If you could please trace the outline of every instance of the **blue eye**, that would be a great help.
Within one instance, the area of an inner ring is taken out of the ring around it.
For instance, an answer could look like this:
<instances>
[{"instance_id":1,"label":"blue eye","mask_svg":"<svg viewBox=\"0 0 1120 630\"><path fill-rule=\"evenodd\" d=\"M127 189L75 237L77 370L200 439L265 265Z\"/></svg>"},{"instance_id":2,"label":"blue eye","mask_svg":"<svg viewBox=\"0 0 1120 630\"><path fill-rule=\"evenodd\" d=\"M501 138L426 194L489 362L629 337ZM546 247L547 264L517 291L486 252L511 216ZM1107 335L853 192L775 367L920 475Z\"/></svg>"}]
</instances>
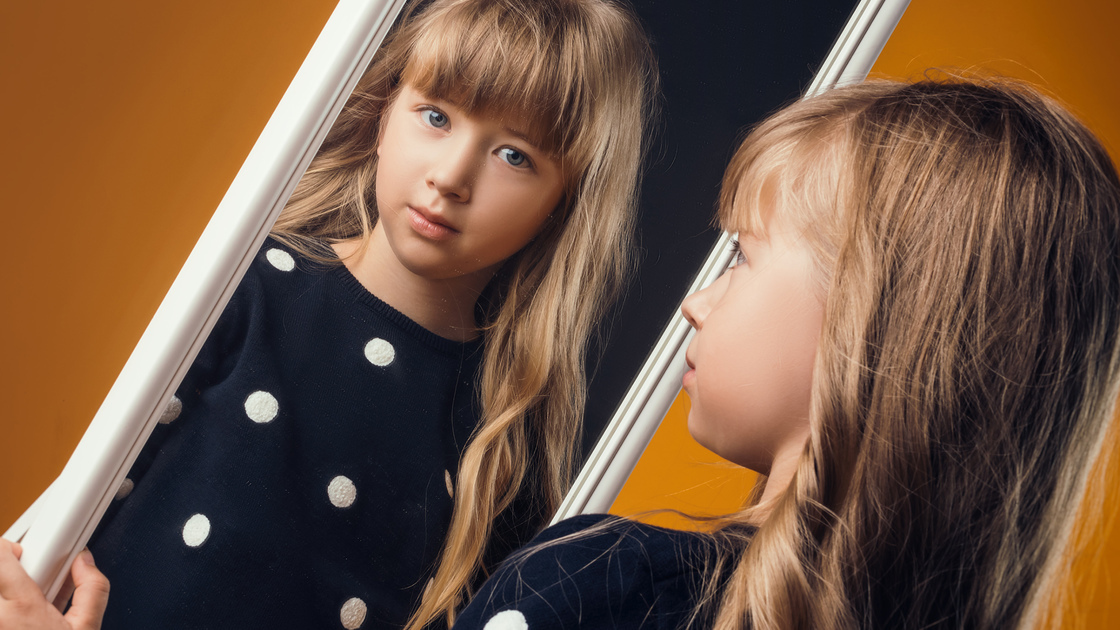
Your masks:
<instances>
[{"instance_id":1,"label":"blue eye","mask_svg":"<svg viewBox=\"0 0 1120 630\"><path fill-rule=\"evenodd\" d=\"M515 167L528 166L528 158L522 153L514 149L507 147L505 147L499 150L499 153L506 162Z\"/></svg>"},{"instance_id":2,"label":"blue eye","mask_svg":"<svg viewBox=\"0 0 1120 630\"><path fill-rule=\"evenodd\" d=\"M422 118L431 126L437 128L444 128L449 122L448 117L443 113L437 110L431 109L424 109L421 114Z\"/></svg>"}]
</instances>

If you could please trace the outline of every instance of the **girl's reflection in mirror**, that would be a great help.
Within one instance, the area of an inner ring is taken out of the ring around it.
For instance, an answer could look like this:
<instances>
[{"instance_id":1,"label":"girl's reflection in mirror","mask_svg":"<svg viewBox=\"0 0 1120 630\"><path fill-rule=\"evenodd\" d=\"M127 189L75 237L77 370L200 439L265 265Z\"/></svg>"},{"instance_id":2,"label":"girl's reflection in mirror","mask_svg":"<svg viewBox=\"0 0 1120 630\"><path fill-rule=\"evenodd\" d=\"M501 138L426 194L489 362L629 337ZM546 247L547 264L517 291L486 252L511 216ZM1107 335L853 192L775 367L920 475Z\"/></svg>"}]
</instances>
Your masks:
<instances>
[{"instance_id":1,"label":"girl's reflection in mirror","mask_svg":"<svg viewBox=\"0 0 1120 630\"><path fill-rule=\"evenodd\" d=\"M237 291L90 546L113 586L106 627L397 627L442 622L509 551L524 543L545 523L568 487L583 412L585 341L627 270L639 169L657 74L647 39L630 10L605 0L436 0L404 16L366 72Z\"/></svg>"}]
</instances>

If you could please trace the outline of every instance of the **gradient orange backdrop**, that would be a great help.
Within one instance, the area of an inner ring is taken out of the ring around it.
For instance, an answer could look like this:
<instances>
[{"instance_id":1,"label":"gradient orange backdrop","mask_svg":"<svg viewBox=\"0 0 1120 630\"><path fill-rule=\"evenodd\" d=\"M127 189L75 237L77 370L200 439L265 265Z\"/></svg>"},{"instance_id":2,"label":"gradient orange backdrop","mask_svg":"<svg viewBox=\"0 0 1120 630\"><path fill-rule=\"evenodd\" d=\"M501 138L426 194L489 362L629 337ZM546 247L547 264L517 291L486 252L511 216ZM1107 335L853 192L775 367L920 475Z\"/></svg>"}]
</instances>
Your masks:
<instances>
[{"instance_id":1,"label":"gradient orange backdrop","mask_svg":"<svg viewBox=\"0 0 1120 630\"><path fill-rule=\"evenodd\" d=\"M0 526L4 528L57 476L335 3L331 0L168 1L104 0L100 2L0 3L0 186L5 256L0 266ZM875 68L880 75L909 76L928 66L983 66L1040 83L1069 102L1103 138L1115 156L1120 149L1119 88L1111 73L1120 60L1114 41L1120 20L1110 2L1078 0L1057 7L1047 2L915 0ZM623 513L668 506L708 513L734 508L750 482L750 474L711 463L715 458L693 444L683 429L683 398L666 421L614 509ZM1079 563L1079 603L1092 629L1120 618L1105 605L1119 593L1108 581L1120 561L1120 530L1092 540L1088 557L1104 557L1102 574L1092 576L1089 563ZM1098 509L1085 522L1097 522L1104 511Z\"/></svg>"},{"instance_id":2,"label":"gradient orange backdrop","mask_svg":"<svg viewBox=\"0 0 1120 630\"><path fill-rule=\"evenodd\" d=\"M1120 153L1120 85L1113 76L1120 63L1120 50L1115 43L1120 27L1120 10L1114 2L1079 0L1064 3L944 0L914 0L873 68L873 75L898 78L916 77L929 67L980 69L1029 80L1062 99L1101 137L1115 159ZM615 514L632 515L665 507L695 514L720 514L738 509L755 474L728 464L692 441L686 429L689 400L682 392L611 510ZM1120 620L1119 586L1112 584L1120 571L1120 528L1114 527L1120 467L1114 463L1080 518L1082 548L1075 559L1073 595L1065 608L1064 627L1100 629L1116 627ZM691 523L671 512L642 516L647 521L670 526L689 527Z\"/></svg>"},{"instance_id":3,"label":"gradient orange backdrop","mask_svg":"<svg viewBox=\"0 0 1120 630\"><path fill-rule=\"evenodd\" d=\"M3 303L0 318L0 530L5 529L60 471L336 3L332 0L269 0L149 2L138 0L106 0L97 2L0 2L0 123L3 129L0 174L5 259L0 264Z\"/></svg>"}]
</instances>

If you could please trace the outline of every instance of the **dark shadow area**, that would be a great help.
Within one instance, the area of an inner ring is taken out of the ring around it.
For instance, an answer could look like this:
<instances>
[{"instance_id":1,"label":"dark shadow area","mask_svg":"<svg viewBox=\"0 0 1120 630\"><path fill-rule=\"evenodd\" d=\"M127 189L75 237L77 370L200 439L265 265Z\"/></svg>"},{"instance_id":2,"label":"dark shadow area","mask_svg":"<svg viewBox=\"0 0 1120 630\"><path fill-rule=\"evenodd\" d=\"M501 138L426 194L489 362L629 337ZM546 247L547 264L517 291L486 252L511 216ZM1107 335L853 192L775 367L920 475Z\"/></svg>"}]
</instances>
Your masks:
<instances>
[{"instance_id":1,"label":"dark shadow area","mask_svg":"<svg viewBox=\"0 0 1120 630\"><path fill-rule=\"evenodd\" d=\"M661 120L647 161L638 220L638 268L623 299L615 306L601 328L605 344L589 353L589 390L582 455L589 453L666 325L671 319L720 232L712 225L723 170L745 130L782 105L799 97L810 83L857 3L808 1L758 2L723 0L689 3L661 0L635 0L634 5L650 35L660 64L663 95Z\"/></svg>"}]
</instances>

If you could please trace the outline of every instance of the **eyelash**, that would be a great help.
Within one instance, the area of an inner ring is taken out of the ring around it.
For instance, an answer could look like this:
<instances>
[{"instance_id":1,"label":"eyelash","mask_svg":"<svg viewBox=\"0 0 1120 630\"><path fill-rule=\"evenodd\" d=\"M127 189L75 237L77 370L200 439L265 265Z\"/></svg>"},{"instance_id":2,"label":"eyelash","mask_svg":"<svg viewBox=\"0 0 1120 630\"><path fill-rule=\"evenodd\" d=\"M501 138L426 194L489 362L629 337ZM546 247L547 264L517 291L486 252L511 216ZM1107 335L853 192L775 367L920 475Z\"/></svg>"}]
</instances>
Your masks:
<instances>
[{"instance_id":1,"label":"eyelash","mask_svg":"<svg viewBox=\"0 0 1120 630\"><path fill-rule=\"evenodd\" d=\"M425 123L435 129L444 129L450 122L450 118L443 112L437 108L431 106L427 106L420 109L420 114ZM428 120L427 115L429 114L437 114L443 117L445 121L444 126L437 126Z\"/></svg>"},{"instance_id":2,"label":"eyelash","mask_svg":"<svg viewBox=\"0 0 1120 630\"><path fill-rule=\"evenodd\" d=\"M510 167L517 169L532 169L533 165L532 160L524 152L512 147L503 147L498 150L500 155L504 155L511 152L520 155L523 161L521 164L515 165L511 163L507 160L503 159Z\"/></svg>"},{"instance_id":3,"label":"eyelash","mask_svg":"<svg viewBox=\"0 0 1120 630\"><path fill-rule=\"evenodd\" d=\"M420 109L420 113L422 118L426 124L435 129L444 130L450 123L450 117L444 112L433 106L425 106ZM510 167L520 170L529 170L534 168L533 161L525 152L513 147L504 146L497 150L501 156L510 152L515 153L521 156L523 160L523 164L512 164L503 157L503 161ZM442 116L445 121L444 126L437 126L431 123L427 118L428 113L433 113Z\"/></svg>"},{"instance_id":4,"label":"eyelash","mask_svg":"<svg viewBox=\"0 0 1120 630\"><path fill-rule=\"evenodd\" d=\"M748 261L744 251L740 243L737 239L732 239L731 243L731 247L734 257L732 267L733 267L748 263Z\"/></svg>"}]
</instances>

